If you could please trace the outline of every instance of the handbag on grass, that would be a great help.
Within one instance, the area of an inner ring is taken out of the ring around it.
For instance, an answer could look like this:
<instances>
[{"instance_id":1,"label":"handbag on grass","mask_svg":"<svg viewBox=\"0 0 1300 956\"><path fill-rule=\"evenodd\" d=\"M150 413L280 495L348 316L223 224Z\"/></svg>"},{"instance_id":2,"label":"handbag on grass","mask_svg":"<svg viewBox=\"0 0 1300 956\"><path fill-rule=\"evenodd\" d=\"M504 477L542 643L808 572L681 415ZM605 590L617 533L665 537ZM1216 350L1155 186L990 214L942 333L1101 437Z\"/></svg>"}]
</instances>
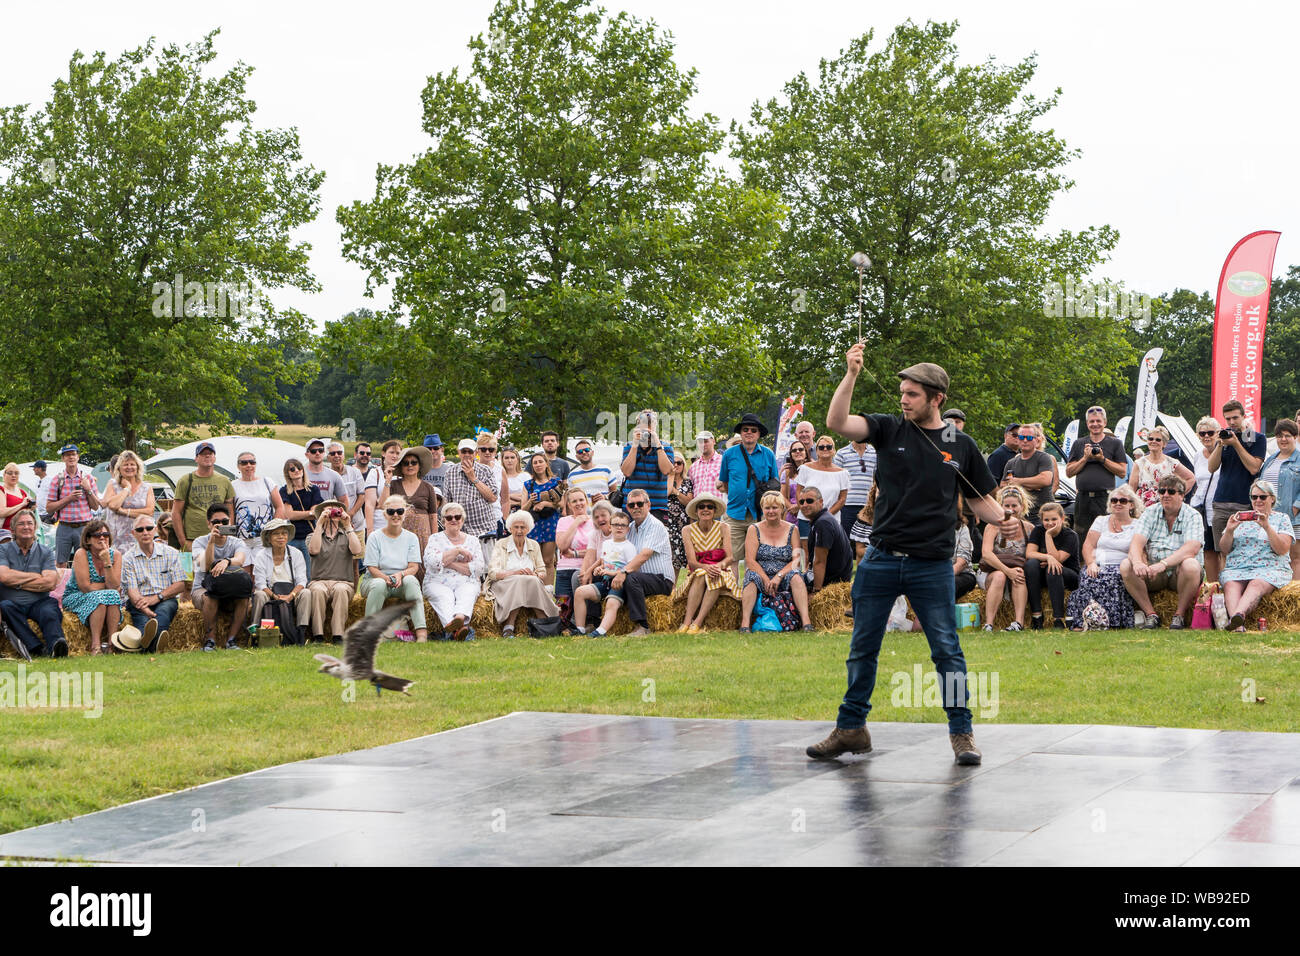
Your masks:
<instances>
[{"instance_id":1,"label":"handbag on grass","mask_svg":"<svg viewBox=\"0 0 1300 956\"><path fill-rule=\"evenodd\" d=\"M555 616L543 618L529 618L527 622L529 634L533 637L541 637L558 636L561 632L561 617Z\"/></svg>"}]
</instances>

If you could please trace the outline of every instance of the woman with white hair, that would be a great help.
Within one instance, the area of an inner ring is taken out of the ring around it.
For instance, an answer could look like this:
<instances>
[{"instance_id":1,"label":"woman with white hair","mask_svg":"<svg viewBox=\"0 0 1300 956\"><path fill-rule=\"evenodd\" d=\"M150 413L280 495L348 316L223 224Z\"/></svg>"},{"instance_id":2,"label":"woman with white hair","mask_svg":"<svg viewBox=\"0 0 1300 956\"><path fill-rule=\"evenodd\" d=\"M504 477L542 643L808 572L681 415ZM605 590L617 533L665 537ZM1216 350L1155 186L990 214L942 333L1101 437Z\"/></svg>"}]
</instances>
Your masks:
<instances>
[{"instance_id":1,"label":"woman with white hair","mask_svg":"<svg viewBox=\"0 0 1300 956\"><path fill-rule=\"evenodd\" d=\"M481 591L481 581L485 567L481 548L476 540L464 532L465 514L463 506L456 502L449 502L441 508L443 530L431 536L424 552L424 593L443 628L442 640L474 640L474 629L469 625L476 601Z\"/></svg>"},{"instance_id":2,"label":"woman with white hair","mask_svg":"<svg viewBox=\"0 0 1300 956\"><path fill-rule=\"evenodd\" d=\"M1277 498L1275 489L1267 481L1257 480L1249 488L1251 511L1230 514L1220 541L1220 551L1224 557L1224 566L1220 574L1227 611L1230 617L1227 630L1244 631L1246 620L1262 597L1291 582L1290 550L1295 539L1290 517L1274 509Z\"/></svg>"},{"instance_id":3,"label":"woman with white hair","mask_svg":"<svg viewBox=\"0 0 1300 956\"><path fill-rule=\"evenodd\" d=\"M118 455L102 501L107 512L106 522L111 533L114 547L125 550L134 545L132 530L136 519L141 516L152 516L155 510L155 496L152 486L145 482L143 462L133 451L127 450Z\"/></svg>"},{"instance_id":4,"label":"woman with white hair","mask_svg":"<svg viewBox=\"0 0 1300 956\"><path fill-rule=\"evenodd\" d=\"M366 616L380 611L389 597L415 602L410 614L417 642L428 640L423 598L416 575L422 561L416 534L403 528L408 505L402 495L391 495L382 503L386 524L383 530L370 536L366 545L364 563L366 570L361 582L361 592L366 600Z\"/></svg>"},{"instance_id":5,"label":"woman with white hair","mask_svg":"<svg viewBox=\"0 0 1300 956\"><path fill-rule=\"evenodd\" d=\"M533 517L527 510L513 512L505 521L509 536L498 543L488 571L487 592L493 602L495 618L498 623L504 622L502 636L509 639L515 637L515 622L520 611L527 609L542 617L557 617L560 610L543 584L547 571L540 544L528 536L534 527Z\"/></svg>"}]
</instances>

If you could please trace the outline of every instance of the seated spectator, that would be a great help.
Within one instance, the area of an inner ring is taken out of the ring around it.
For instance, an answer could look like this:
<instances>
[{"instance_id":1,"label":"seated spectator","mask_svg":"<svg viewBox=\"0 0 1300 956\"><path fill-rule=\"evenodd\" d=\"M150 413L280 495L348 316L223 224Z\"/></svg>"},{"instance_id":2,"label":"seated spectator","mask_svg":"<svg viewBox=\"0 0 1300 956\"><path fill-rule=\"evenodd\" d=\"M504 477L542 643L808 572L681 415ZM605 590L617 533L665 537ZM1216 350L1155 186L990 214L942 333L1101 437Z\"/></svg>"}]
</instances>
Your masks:
<instances>
[{"instance_id":1,"label":"seated spectator","mask_svg":"<svg viewBox=\"0 0 1300 956\"><path fill-rule=\"evenodd\" d=\"M1028 494L1015 484L1000 489L999 498L1005 516L995 531L991 525L985 531L980 565L986 576L984 586L986 594L984 631L991 631L1005 591L1009 587L1015 618L1003 631L1022 631L1028 597L1027 581L1024 569L1030 532L1034 527L1024 516L1030 506Z\"/></svg>"},{"instance_id":2,"label":"seated spectator","mask_svg":"<svg viewBox=\"0 0 1300 956\"><path fill-rule=\"evenodd\" d=\"M11 646L22 658L29 659L43 654L50 657L67 657L68 648L62 627L62 611L57 601L50 597L50 592L59 585L60 575L56 569L53 550L36 542L36 518L31 509L17 513L11 524L13 538L0 544L0 611ZM28 621L34 621L40 628L44 643L32 631Z\"/></svg>"},{"instance_id":3,"label":"seated spectator","mask_svg":"<svg viewBox=\"0 0 1300 956\"><path fill-rule=\"evenodd\" d=\"M284 518L294 524L295 532L289 546L296 548L307 561L308 576L311 576L311 560L306 541L313 530L313 520L316 514L315 510L324 500L319 488L306 482L304 465L298 459L290 458L282 465L285 484L278 491L284 506Z\"/></svg>"},{"instance_id":4,"label":"seated spectator","mask_svg":"<svg viewBox=\"0 0 1300 956\"><path fill-rule=\"evenodd\" d=\"M678 631L698 634L720 595L726 592L739 601L741 593L735 574L736 560L730 545L730 537L719 518L723 505L721 500L710 492L701 490L687 506L687 515L693 521L684 528L683 537L686 554L687 575L678 589L686 595L685 619Z\"/></svg>"},{"instance_id":5,"label":"seated spectator","mask_svg":"<svg viewBox=\"0 0 1300 956\"><path fill-rule=\"evenodd\" d=\"M1051 490L1055 474L1053 459L1047 453L1037 450L1038 434L1033 424L1021 426L1017 434L1020 454L1010 460L1001 479L1001 487L1020 487L1029 497L1030 506L1026 516L1031 522L1036 523L1039 507L1053 498Z\"/></svg>"},{"instance_id":6,"label":"seated spectator","mask_svg":"<svg viewBox=\"0 0 1300 956\"><path fill-rule=\"evenodd\" d=\"M140 458L132 451L126 450L119 454L104 493L102 501L114 547L124 552L135 545L133 529L136 519L143 516L152 517L155 511L155 495L152 486L144 481L144 467Z\"/></svg>"},{"instance_id":7,"label":"seated spectator","mask_svg":"<svg viewBox=\"0 0 1300 956\"><path fill-rule=\"evenodd\" d=\"M605 609L601 622L591 633L592 637L604 637L614 624L619 607L626 599L622 590L613 585L614 580L621 575L636 556L635 546L626 538L631 522L625 513L617 512L609 520L610 534L600 543L595 561L591 568L590 581L578 587L574 595L574 623L579 634L586 634L587 603L605 601Z\"/></svg>"},{"instance_id":8,"label":"seated spectator","mask_svg":"<svg viewBox=\"0 0 1300 956\"><path fill-rule=\"evenodd\" d=\"M1082 544L1082 562L1084 567L1075 590L1070 595L1067 606L1068 616L1073 619L1072 630L1082 631L1083 610L1094 600L1106 611L1109 628L1126 629L1133 627L1134 606L1120 573L1120 565L1128 555L1137 526L1136 520L1144 511L1142 504L1125 484L1109 492L1108 515L1096 517Z\"/></svg>"},{"instance_id":9,"label":"seated spectator","mask_svg":"<svg viewBox=\"0 0 1300 956\"><path fill-rule=\"evenodd\" d=\"M34 507L35 503L19 484L19 468L16 463L10 462L4 466L3 477L3 505L0 505L0 517L3 517L3 522L0 526L0 541L7 540L12 535L11 526L13 516L25 509Z\"/></svg>"},{"instance_id":10,"label":"seated spectator","mask_svg":"<svg viewBox=\"0 0 1300 956\"><path fill-rule=\"evenodd\" d=\"M275 518L287 518L285 505L277 488L269 478L257 476L257 457L252 451L244 451L236 455L240 478L231 482L234 494L234 525L239 528L239 536L249 554L254 555L263 548L261 531L268 522ZM297 541L297 524L293 524L291 541ZM302 546L294 545L305 555Z\"/></svg>"},{"instance_id":11,"label":"seated spectator","mask_svg":"<svg viewBox=\"0 0 1300 956\"><path fill-rule=\"evenodd\" d=\"M682 530L688 522L686 507L694 493L693 482L686 470L687 461L684 455L678 455L674 460L668 479L667 496L667 517L664 523L669 532L674 572L679 571L686 566L686 556L682 538Z\"/></svg>"},{"instance_id":12,"label":"seated spectator","mask_svg":"<svg viewBox=\"0 0 1300 956\"><path fill-rule=\"evenodd\" d=\"M590 537L596 529L588 509L587 494L579 488L571 487L566 496L567 514L559 519L556 532L557 564L554 593L557 603L566 598L572 600L577 582L575 580L583 566Z\"/></svg>"},{"instance_id":13,"label":"seated spectator","mask_svg":"<svg viewBox=\"0 0 1300 956\"><path fill-rule=\"evenodd\" d=\"M797 527L783 520L785 502L778 491L764 493L760 502L762 520L746 529L746 569L743 582L741 632L750 632L751 617L760 592L772 598L782 592L789 592L799 613L805 631L813 630L809 620L806 580L799 571L801 556Z\"/></svg>"},{"instance_id":14,"label":"seated spectator","mask_svg":"<svg viewBox=\"0 0 1300 956\"><path fill-rule=\"evenodd\" d=\"M799 471L809 460L809 453L806 447L796 439L792 441L788 448L784 462L780 469L781 490L782 498L788 502L788 508L785 517L786 521L797 524L800 518L798 499L798 485L797 478Z\"/></svg>"},{"instance_id":15,"label":"seated spectator","mask_svg":"<svg viewBox=\"0 0 1300 956\"><path fill-rule=\"evenodd\" d=\"M312 560L307 590L311 601L310 632L314 640L323 641L327 633L333 643L341 644L346 630L350 600L356 588L355 561L364 555L365 547L355 526L349 523L341 501L331 500L314 505L315 524L306 541L307 550Z\"/></svg>"},{"instance_id":16,"label":"seated spectator","mask_svg":"<svg viewBox=\"0 0 1300 956\"><path fill-rule=\"evenodd\" d=\"M958 601L977 586L977 578L973 568L973 545L970 532L963 515L961 497L959 492L959 502L955 544L953 557L954 589L955 601Z\"/></svg>"},{"instance_id":17,"label":"seated spectator","mask_svg":"<svg viewBox=\"0 0 1300 956\"><path fill-rule=\"evenodd\" d=\"M1226 609L1230 617L1227 630L1244 631L1246 619L1254 610L1261 598L1292 581L1290 555L1295 540L1292 523L1288 516L1275 509L1277 497L1272 485L1262 479L1254 482L1249 491L1253 511L1230 515L1220 540L1220 548L1225 561L1221 576Z\"/></svg>"},{"instance_id":18,"label":"seated spectator","mask_svg":"<svg viewBox=\"0 0 1300 956\"><path fill-rule=\"evenodd\" d=\"M1066 616L1065 590L1077 588L1079 576L1079 556L1080 548L1078 535L1065 524L1064 509L1057 501L1045 503L1040 510L1041 523L1031 533L1026 552L1025 575L1031 619L1031 629L1038 630L1043 627L1042 600L1042 588L1046 585L1052 605L1055 628L1069 628L1074 621Z\"/></svg>"},{"instance_id":19,"label":"seated spectator","mask_svg":"<svg viewBox=\"0 0 1300 956\"><path fill-rule=\"evenodd\" d=\"M1297 446L1297 438L1300 434L1300 428L1294 420L1282 419L1275 423L1275 436L1279 450L1264 461L1259 478L1270 483L1277 489L1278 496L1275 508L1291 521L1293 534L1298 539L1292 546L1290 556L1293 580L1300 579L1300 450Z\"/></svg>"},{"instance_id":20,"label":"seated spectator","mask_svg":"<svg viewBox=\"0 0 1300 956\"><path fill-rule=\"evenodd\" d=\"M260 626L264 609L273 602L280 601L292 605L296 622L304 638L310 634L311 610L311 599L307 591L307 576L306 561L298 551L288 546L295 527L285 519L273 519L264 525L261 532L262 546L253 559L254 590L252 598L251 620Z\"/></svg>"},{"instance_id":21,"label":"seated spectator","mask_svg":"<svg viewBox=\"0 0 1300 956\"><path fill-rule=\"evenodd\" d=\"M48 511L58 522L55 547L57 564L66 567L74 550L79 546L82 531L92 517L92 510L101 508L96 485L89 473L79 467L79 449L74 443L63 447L60 452L65 468L54 476L50 483L47 504Z\"/></svg>"},{"instance_id":22,"label":"seated spectator","mask_svg":"<svg viewBox=\"0 0 1300 956\"><path fill-rule=\"evenodd\" d=\"M542 582L547 574L540 545L529 536L534 527L534 519L528 511L518 511L506 518L507 530L510 536L498 543L487 576L488 594L493 602L496 622L503 623L502 634L506 639L515 637L515 623L520 611L527 609L542 617L559 617L559 609Z\"/></svg>"},{"instance_id":23,"label":"seated spectator","mask_svg":"<svg viewBox=\"0 0 1300 956\"><path fill-rule=\"evenodd\" d=\"M191 549L194 573L191 602L203 614L205 629L204 651L216 651L215 629L219 611L228 611L231 615L229 631L225 645L225 649L237 649L237 637L245 625L253 587L249 555L241 540L236 536L237 530L231 523L232 509L224 503L213 503L207 510L209 533L196 538Z\"/></svg>"},{"instance_id":24,"label":"seated spectator","mask_svg":"<svg viewBox=\"0 0 1300 956\"><path fill-rule=\"evenodd\" d=\"M1146 455L1136 460L1127 482L1128 487L1142 502L1144 508L1150 508L1159 503L1158 486L1161 479L1171 474L1177 475L1188 488L1196 483L1196 475L1179 462L1165 455L1164 448L1169 439L1168 431L1160 425L1148 432Z\"/></svg>"},{"instance_id":25,"label":"seated spectator","mask_svg":"<svg viewBox=\"0 0 1300 956\"><path fill-rule=\"evenodd\" d=\"M124 555L121 588L127 599L126 607L134 626L141 630L143 638L142 646L147 654L167 650L170 625L179 607L178 600L190 587L177 550L157 538L156 518L151 515L137 517L133 528L134 544Z\"/></svg>"},{"instance_id":26,"label":"seated spectator","mask_svg":"<svg viewBox=\"0 0 1300 956\"><path fill-rule=\"evenodd\" d=\"M441 505L447 468L445 461L439 469L431 467L433 455L428 446L413 446L402 450L398 468L398 477L393 480L388 489L389 496L400 496L405 500L403 529L413 533L417 540L418 554L422 555L432 534L439 530L436 516ZM442 454L441 440L438 435L426 436L426 440L436 440L438 455ZM417 556L417 587L423 576L423 565ZM430 477L431 473L437 477L436 483Z\"/></svg>"},{"instance_id":27,"label":"seated spectator","mask_svg":"<svg viewBox=\"0 0 1300 956\"><path fill-rule=\"evenodd\" d=\"M623 591L629 620L635 625L629 636L641 636L649 633L645 600L647 596L671 594L676 579L671 560L670 541L666 527L650 512L651 500L649 493L643 489L637 489L626 494L625 506L630 518L628 538L638 552L622 572L611 581L612 589Z\"/></svg>"},{"instance_id":28,"label":"seated spectator","mask_svg":"<svg viewBox=\"0 0 1300 956\"><path fill-rule=\"evenodd\" d=\"M651 500L651 514L663 523L667 517L667 492L668 476L672 469L674 454L672 447L659 438L657 416L653 411L643 410L639 415L631 442L624 445L621 471L624 476L623 489L626 500L632 491L638 489L646 491Z\"/></svg>"},{"instance_id":29,"label":"seated spectator","mask_svg":"<svg viewBox=\"0 0 1300 956\"><path fill-rule=\"evenodd\" d=\"M82 533L81 548L73 555L72 570L63 597L63 609L76 615L90 632L90 653L94 655L111 652L106 645L108 635L119 628L123 610L121 587L123 553L111 546L111 533L104 521L95 518L86 525Z\"/></svg>"},{"instance_id":30,"label":"seated spectator","mask_svg":"<svg viewBox=\"0 0 1300 956\"><path fill-rule=\"evenodd\" d=\"M1121 564L1121 572L1126 588L1139 609L1135 616L1135 625L1150 629L1159 627L1160 621L1151 604L1149 592L1165 589L1177 590L1178 606L1170 624L1171 629L1184 628L1203 578L1200 557L1203 546L1203 532L1199 514L1184 501L1185 484L1177 475L1169 475L1159 481L1160 506L1145 511L1135 530L1128 557Z\"/></svg>"},{"instance_id":31,"label":"seated spectator","mask_svg":"<svg viewBox=\"0 0 1300 956\"><path fill-rule=\"evenodd\" d=\"M569 471L567 479L570 488L584 490L590 503L609 496L610 492L617 486L617 480L611 470L607 467L595 465L593 461L594 449L592 443L586 439L579 439L575 445L575 454L578 460L578 465Z\"/></svg>"},{"instance_id":32,"label":"seated spectator","mask_svg":"<svg viewBox=\"0 0 1300 956\"><path fill-rule=\"evenodd\" d=\"M431 536L423 556L425 568L423 590L444 630L440 639L465 641L475 639L474 629L470 625L485 569L482 550L477 539L463 531L465 508L455 501L449 501L441 509L444 530Z\"/></svg>"},{"instance_id":33,"label":"seated spectator","mask_svg":"<svg viewBox=\"0 0 1300 956\"><path fill-rule=\"evenodd\" d=\"M529 476L524 483L524 496L522 509L533 517L533 526L528 537L538 543L545 563L544 583L553 585L556 565L555 534L560 515L560 509L565 491L562 480L551 473L548 459L544 453L539 452L529 457Z\"/></svg>"},{"instance_id":34,"label":"seated spectator","mask_svg":"<svg viewBox=\"0 0 1300 956\"><path fill-rule=\"evenodd\" d=\"M1218 541L1229 517L1239 511L1250 510L1248 501L1250 482L1260 473L1262 464L1267 456L1267 440L1265 435L1255 432L1245 417L1244 405L1238 399L1231 399L1221 407L1227 427L1221 430L1207 464L1211 472L1217 473L1219 480L1212 499L1212 522L1216 548L1221 551Z\"/></svg>"},{"instance_id":35,"label":"seated spectator","mask_svg":"<svg viewBox=\"0 0 1300 956\"><path fill-rule=\"evenodd\" d=\"M807 576L809 594L815 594L828 584L851 581L853 572L854 552L841 523L826 507L820 489L810 484L799 488L799 503L804 520L809 524L810 532L805 553L809 558Z\"/></svg>"},{"instance_id":36,"label":"seated spectator","mask_svg":"<svg viewBox=\"0 0 1300 956\"><path fill-rule=\"evenodd\" d=\"M815 439L814 447L816 458L800 468L796 480L801 499L803 489L814 487L819 490L824 509L837 520L847 498L850 486L850 479L846 469L834 464L835 442L826 434ZM800 517L798 523L801 539L806 549L809 526L806 518Z\"/></svg>"},{"instance_id":37,"label":"seated spectator","mask_svg":"<svg viewBox=\"0 0 1300 956\"><path fill-rule=\"evenodd\" d=\"M457 445L457 463L449 465L444 476L445 503L461 504L462 534L470 535L486 564L486 556L496 545L497 515L493 508L498 499L499 485L494 469L475 460L478 446L472 439L463 439ZM488 547L484 548L484 539L487 539Z\"/></svg>"},{"instance_id":38,"label":"seated spectator","mask_svg":"<svg viewBox=\"0 0 1300 956\"><path fill-rule=\"evenodd\" d=\"M409 504L401 495L392 494L383 503L385 523L383 530L370 537L366 544L364 562L366 570L361 579L361 592L366 600L365 614L369 615L381 610L389 597L414 603L410 616L417 643L427 641L427 630L423 599L416 574L421 565L421 554L418 536L403 527ZM409 456L404 453L402 463L406 464Z\"/></svg>"}]
</instances>

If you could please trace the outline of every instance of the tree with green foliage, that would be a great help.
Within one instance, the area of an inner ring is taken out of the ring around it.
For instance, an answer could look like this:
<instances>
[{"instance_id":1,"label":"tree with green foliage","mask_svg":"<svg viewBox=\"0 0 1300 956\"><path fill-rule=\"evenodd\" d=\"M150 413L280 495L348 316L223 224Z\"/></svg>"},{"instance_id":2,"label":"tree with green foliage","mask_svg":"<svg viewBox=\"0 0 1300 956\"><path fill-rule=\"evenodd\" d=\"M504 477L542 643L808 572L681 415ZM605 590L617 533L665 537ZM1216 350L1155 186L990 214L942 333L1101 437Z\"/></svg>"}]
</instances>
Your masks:
<instances>
[{"instance_id":1,"label":"tree with green foliage","mask_svg":"<svg viewBox=\"0 0 1300 956\"><path fill-rule=\"evenodd\" d=\"M259 288L319 288L308 267L308 246L291 240L293 229L315 218L323 174L303 164L296 130L258 130L252 124L255 105L244 93L251 67L239 62L224 75L207 77L204 70L216 57L215 32L182 50L173 44L155 52L153 41L114 60L75 53L44 108L0 108L0 313L16 350L0 390L0 453L25 458L77 437L114 431L122 448L172 427L208 422L219 428L247 401L263 412L276 397L275 383L311 377L313 366L285 362L285 347L307 340L309 321L296 311L273 311Z\"/></svg>"},{"instance_id":2,"label":"tree with green foliage","mask_svg":"<svg viewBox=\"0 0 1300 956\"><path fill-rule=\"evenodd\" d=\"M844 351L859 337L858 276L848 260L855 251L865 252L871 263L863 272L861 336L866 342L865 388L856 398L871 409L897 407L897 370L918 361L938 362L954 381L950 398L969 414L971 431L996 444L999 424L1025 413L1047 417L1076 386L1115 383L1134 360L1123 323L1112 318L1051 317L1045 314L1045 291L1050 281L1091 275L1119 238L1108 225L1044 235L1041 228L1053 197L1072 186L1061 170L1078 153L1039 125L1060 94L1040 100L1024 92L1037 67L1032 57L1011 66L957 64L956 24L907 22L895 29L882 48L873 50L873 33L854 39L837 59L822 60L815 80L802 73L786 84L781 98L754 104L749 124L732 126L746 185L778 192L788 209L779 246L750 305L780 370L768 392L782 394L806 389L811 417L825 408L842 372Z\"/></svg>"},{"instance_id":3,"label":"tree with green foliage","mask_svg":"<svg viewBox=\"0 0 1300 956\"><path fill-rule=\"evenodd\" d=\"M454 70L431 77L423 94L423 127L435 143L409 165L380 167L375 198L339 209L346 255L367 268L371 286L392 281L394 311L355 328L351 343L358 357L392 362L393 374L375 390L399 431L413 436L435 426L444 436L465 434L517 397L531 399L521 431L550 427L566 435L574 413L633 407L693 408L687 378L740 404L762 396L772 369L753 323L735 310L750 276L776 237L777 203L769 192L737 185L710 164L724 137L713 116L693 117L686 107L695 90L695 74L678 69L669 37L623 13L611 18L578 0L501 0L490 17L488 35L470 41L474 61L467 77Z\"/></svg>"}]
</instances>

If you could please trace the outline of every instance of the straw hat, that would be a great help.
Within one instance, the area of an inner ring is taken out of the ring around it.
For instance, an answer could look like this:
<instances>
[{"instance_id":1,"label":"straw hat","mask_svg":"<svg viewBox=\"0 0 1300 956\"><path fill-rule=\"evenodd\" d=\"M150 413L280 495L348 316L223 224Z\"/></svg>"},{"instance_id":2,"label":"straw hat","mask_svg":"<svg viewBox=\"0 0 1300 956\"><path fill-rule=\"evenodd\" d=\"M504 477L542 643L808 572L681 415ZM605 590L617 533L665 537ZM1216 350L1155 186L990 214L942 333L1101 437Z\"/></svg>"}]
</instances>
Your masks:
<instances>
[{"instance_id":1,"label":"straw hat","mask_svg":"<svg viewBox=\"0 0 1300 956\"><path fill-rule=\"evenodd\" d=\"M686 506L686 512L688 516L692 521L696 520L698 507L702 503L712 503L715 507L715 521L724 513L725 503L715 495L709 492L702 492L692 499Z\"/></svg>"},{"instance_id":2,"label":"straw hat","mask_svg":"<svg viewBox=\"0 0 1300 956\"><path fill-rule=\"evenodd\" d=\"M420 475L425 474L433 468L432 454L428 447L421 446L415 446L404 448L398 458L399 468L397 474L400 475L400 464L407 456L414 455L420 461Z\"/></svg>"},{"instance_id":3,"label":"straw hat","mask_svg":"<svg viewBox=\"0 0 1300 956\"><path fill-rule=\"evenodd\" d=\"M109 639L112 646L121 651L130 652L140 652L143 648L143 634L131 624L126 624L123 628L111 634Z\"/></svg>"},{"instance_id":4,"label":"straw hat","mask_svg":"<svg viewBox=\"0 0 1300 956\"><path fill-rule=\"evenodd\" d=\"M322 513L326 508L335 507L342 509L346 512L346 508L341 501L332 498L319 503L313 506L312 510L314 517L319 518Z\"/></svg>"},{"instance_id":5,"label":"straw hat","mask_svg":"<svg viewBox=\"0 0 1300 956\"><path fill-rule=\"evenodd\" d=\"M264 525L261 531L261 540L264 547L271 547L269 538L271 533L277 530L286 529L290 531L290 539L292 540L295 529L294 525L289 521L277 518L269 521Z\"/></svg>"}]
</instances>

